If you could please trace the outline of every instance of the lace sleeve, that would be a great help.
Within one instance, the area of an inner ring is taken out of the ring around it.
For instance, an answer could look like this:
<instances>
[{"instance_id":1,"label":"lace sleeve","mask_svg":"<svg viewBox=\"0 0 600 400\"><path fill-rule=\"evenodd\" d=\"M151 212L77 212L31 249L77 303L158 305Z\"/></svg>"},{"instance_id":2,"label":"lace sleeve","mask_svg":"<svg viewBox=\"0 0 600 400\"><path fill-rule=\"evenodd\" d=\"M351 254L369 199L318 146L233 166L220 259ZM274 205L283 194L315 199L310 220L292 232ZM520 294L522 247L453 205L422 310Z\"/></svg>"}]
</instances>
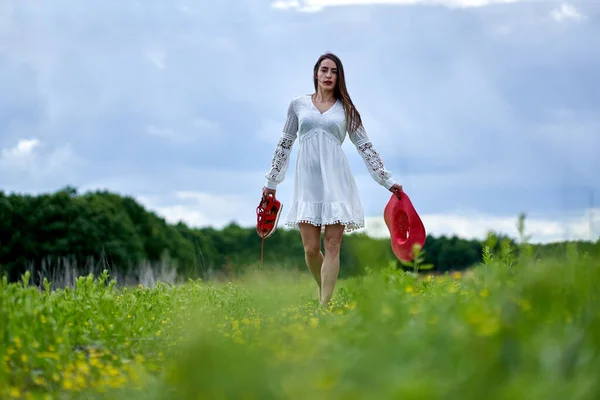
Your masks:
<instances>
[{"instance_id":1,"label":"lace sleeve","mask_svg":"<svg viewBox=\"0 0 600 400\"><path fill-rule=\"evenodd\" d=\"M361 126L354 132L349 134L350 139L357 149L363 160L372 178L378 183L388 189L392 187L396 183L392 177L391 172L385 169L382 159L375 149L364 128Z\"/></svg>"},{"instance_id":2,"label":"lace sleeve","mask_svg":"<svg viewBox=\"0 0 600 400\"><path fill-rule=\"evenodd\" d=\"M265 186L271 189L276 189L277 185L283 182L289 165L289 157L291 153L293 145L297 137L298 125L298 119L293 106L293 103L290 103L287 114L287 118L283 128L283 132L276 146L271 163L271 167L265 176L266 180L266 184Z\"/></svg>"}]
</instances>

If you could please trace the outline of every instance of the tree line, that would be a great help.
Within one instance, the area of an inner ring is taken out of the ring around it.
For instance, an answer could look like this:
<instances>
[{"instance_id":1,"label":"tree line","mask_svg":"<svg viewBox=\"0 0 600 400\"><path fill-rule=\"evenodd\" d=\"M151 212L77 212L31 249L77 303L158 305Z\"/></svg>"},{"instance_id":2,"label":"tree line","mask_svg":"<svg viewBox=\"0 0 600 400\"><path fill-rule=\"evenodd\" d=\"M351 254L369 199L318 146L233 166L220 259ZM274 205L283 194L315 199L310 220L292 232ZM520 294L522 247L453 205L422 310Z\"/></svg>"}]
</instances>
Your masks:
<instances>
[{"instance_id":1,"label":"tree line","mask_svg":"<svg viewBox=\"0 0 600 400\"><path fill-rule=\"evenodd\" d=\"M163 218L139 204L134 198L105 191L97 191L80 194L71 186L52 193L36 195L0 193L0 275L6 275L10 281L18 280L25 271L44 271L45 275L53 275L70 265L84 271L108 269L124 275L135 274L141 264L153 265L168 264L181 278L205 278L220 274L228 275L259 264L261 241L253 227L242 227L233 222L221 229L206 227L191 227L183 223L170 224ZM514 239L491 232L485 242L445 236L435 237L428 235L423 251L423 263L431 266L430 271L441 272L452 270L463 270L481 262L483 244L489 245L494 252L502 251L502 246L516 244ZM341 249L341 277L359 274L367 268L377 268L395 263L399 268L408 268L399 263L394 256L388 239L373 238L361 233L344 236ZM266 240L264 250L264 264L273 268L305 269L303 248L299 231L279 229L276 234ZM541 254L548 255L560 247L560 243L534 247ZM600 243L581 244L594 251L598 251Z\"/></svg>"}]
</instances>

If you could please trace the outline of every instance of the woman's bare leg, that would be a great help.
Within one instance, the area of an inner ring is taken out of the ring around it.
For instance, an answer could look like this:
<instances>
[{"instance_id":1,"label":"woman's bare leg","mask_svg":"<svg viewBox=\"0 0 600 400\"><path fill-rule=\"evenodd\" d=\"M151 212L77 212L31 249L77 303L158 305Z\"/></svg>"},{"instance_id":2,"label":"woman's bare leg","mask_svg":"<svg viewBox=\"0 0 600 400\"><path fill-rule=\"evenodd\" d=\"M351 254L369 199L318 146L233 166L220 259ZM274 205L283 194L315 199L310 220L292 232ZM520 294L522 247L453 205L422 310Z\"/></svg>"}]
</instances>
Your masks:
<instances>
[{"instance_id":1,"label":"woman's bare leg","mask_svg":"<svg viewBox=\"0 0 600 400\"><path fill-rule=\"evenodd\" d=\"M339 272L340 265L340 261L339 257L341 244L344 231L344 225L337 224L335 225L328 225L325 227L324 240L324 246L325 252L324 261L321 270L322 293L321 298L321 304L327 305L331 300Z\"/></svg>"},{"instance_id":2,"label":"woman's bare leg","mask_svg":"<svg viewBox=\"0 0 600 400\"><path fill-rule=\"evenodd\" d=\"M322 298L321 272L323 261L323 255L321 251L321 227L304 223L300 223L299 226L303 244L305 255L305 261L317 284L319 289L318 290L319 301L321 302Z\"/></svg>"}]
</instances>

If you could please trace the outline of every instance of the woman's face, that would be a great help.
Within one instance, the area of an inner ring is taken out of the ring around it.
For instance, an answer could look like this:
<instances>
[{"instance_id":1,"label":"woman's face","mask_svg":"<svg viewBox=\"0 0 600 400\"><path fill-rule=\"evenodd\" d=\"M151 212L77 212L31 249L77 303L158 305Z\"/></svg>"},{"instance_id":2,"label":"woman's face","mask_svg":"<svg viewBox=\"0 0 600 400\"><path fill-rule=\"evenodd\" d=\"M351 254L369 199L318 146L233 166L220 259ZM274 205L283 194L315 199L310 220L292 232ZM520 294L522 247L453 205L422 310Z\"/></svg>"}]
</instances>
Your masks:
<instances>
[{"instance_id":1,"label":"woman's face","mask_svg":"<svg viewBox=\"0 0 600 400\"><path fill-rule=\"evenodd\" d=\"M321 63L317 71L317 77L318 84L321 89L326 91L330 91L334 89L337 83L337 67L334 61L328 59L324 59Z\"/></svg>"}]
</instances>

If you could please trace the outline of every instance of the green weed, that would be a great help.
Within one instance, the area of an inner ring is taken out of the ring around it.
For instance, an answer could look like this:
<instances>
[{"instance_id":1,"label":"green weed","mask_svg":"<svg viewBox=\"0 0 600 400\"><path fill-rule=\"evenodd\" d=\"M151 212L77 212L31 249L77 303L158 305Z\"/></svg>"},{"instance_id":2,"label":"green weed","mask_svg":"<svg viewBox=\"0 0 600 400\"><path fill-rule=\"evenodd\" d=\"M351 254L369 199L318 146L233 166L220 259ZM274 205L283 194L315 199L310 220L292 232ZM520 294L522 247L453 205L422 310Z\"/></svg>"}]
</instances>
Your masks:
<instances>
[{"instance_id":1,"label":"green weed","mask_svg":"<svg viewBox=\"0 0 600 400\"><path fill-rule=\"evenodd\" d=\"M30 286L27 273L18 284L0 280L0 392L3 398L232 399L497 399L594 399L600 396L597 374L600 369L600 261L569 247L564 259L534 260L530 254L516 258L513 248L505 244L494 254L495 242L484 247L483 262L467 272L442 275L416 274L422 269L418 259L412 271L404 272L393 265L339 282L331 307L321 308L316 301L317 287L307 274L277 271L252 271L233 282L215 283L192 281L175 286L159 283L152 287L117 287L109 275L79 277L74 287L51 291L49 281L41 288Z\"/></svg>"}]
</instances>

